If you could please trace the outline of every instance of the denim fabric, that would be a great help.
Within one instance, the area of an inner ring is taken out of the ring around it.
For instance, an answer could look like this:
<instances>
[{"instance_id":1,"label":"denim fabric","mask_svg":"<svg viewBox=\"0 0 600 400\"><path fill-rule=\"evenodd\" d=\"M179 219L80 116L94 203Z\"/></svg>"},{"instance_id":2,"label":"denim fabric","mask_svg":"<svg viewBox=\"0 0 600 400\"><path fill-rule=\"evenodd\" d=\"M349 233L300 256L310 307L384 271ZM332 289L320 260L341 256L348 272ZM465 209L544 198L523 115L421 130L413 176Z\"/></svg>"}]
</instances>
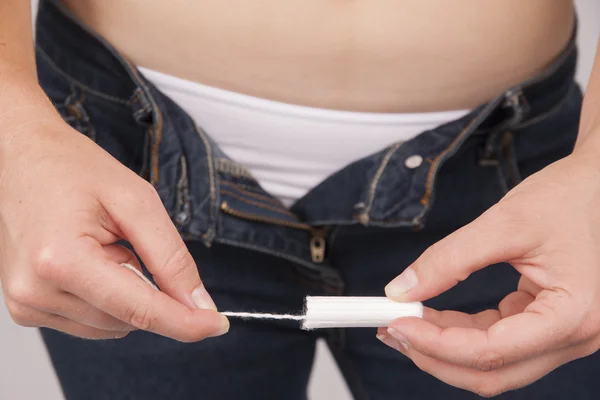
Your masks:
<instances>
[{"instance_id":1,"label":"denim fabric","mask_svg":"<svg viewBox=\"0 0 600 400\"><path fill-rule=\"evenodd\" d=\"M573 41L553 64L535 78L514 87L461 118L359 160L332 175L288 209L261 188L246 169L229 158L184 111L140 75L135 66L92 31L78 23L53 0L42 0L38 14L36 50L40 83L66 121L153 185L196 260L204 281L220 310L282 312L299 312L305 295L383 295L383 286L415 260L428 246L476 218L528 175L571 153L576 138L582 95L573 78L577 56ZM418 370L410 361L375 340L375 329L335 329L304 332L295 322L241 321L233 319L230 334L194 344L184 344L145 332L135 332L123 340L95 342L77 339L51 330L41 330L66 395L70 399L304 399L317 337L326 338L356 399L469 399L477 396L446 385ZM482 270L455 288L426 303L431 307L472 312L497 307L499 301L517 286L518 275L509 265L502 264ZM595 399L600 390L598 355L566 365L530 387L499 396L503 399ZM424 162L415 167L405 160L418 154Z\"/></svg>"}]
</instances>

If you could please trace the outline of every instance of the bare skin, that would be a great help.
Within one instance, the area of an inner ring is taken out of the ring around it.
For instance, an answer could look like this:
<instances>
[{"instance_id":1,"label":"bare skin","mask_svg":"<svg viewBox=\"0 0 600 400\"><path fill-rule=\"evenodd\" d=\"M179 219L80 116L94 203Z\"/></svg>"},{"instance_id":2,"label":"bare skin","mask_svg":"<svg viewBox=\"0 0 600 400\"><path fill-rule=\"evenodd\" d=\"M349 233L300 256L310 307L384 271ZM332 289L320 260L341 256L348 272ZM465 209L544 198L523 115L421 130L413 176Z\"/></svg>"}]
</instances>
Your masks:
<instances>
[{"instance_id":1,"label":"bare skin","mask_svg":"<svg viewBox=\"0 0 600 400\"><path fill-rule=\"evenodd\" d=\"M131 0L63 0L78 17L107 39L136 64L207 84L256 96L297 104L338 109L383 112L413 112L472 108L494 96L510 86L534 75L559 53L571 35L573 24L572 2L568 0L495 0L491 1L463 0L452 1L451 7L446 0L423 1L373 0L287 0L233 1L229 0L161 1Z\"/></svg>"},{"instance_id":2,"label":"bare skin","mask_svg":"<svg viewBox=\"0 0 600 400\"><path fill-rule=\"evenodd\" d=\"M254 95L301 104L352 110L401 112L469 108L541 70L563 47L572 29L571 2L555 0L452 1L410 2L384 1L285 1L237 2L235 7L224 1L173 2L113 0L71 1L78 14L136 63L193 80ZM195 264L152 187L89 140L64 123L36 82L28 1L0 0L0 278L8 310L17 324L48 327L86 338L118 338L140 328L183 341L195 341L227 332L229 326L204 289ZM600 60L598 56L585 99L577 144L574 153L529 177L481 217L429 248L413 265L385 288L388 297L402 301L425 300L445 291L470 274L494 262L509 261L522 275L519 287L499 304L499 309L472 316L450 311L426 310L425 319L399 319L378 334L385 343L409 356L419 368L450 384L488 396L529 384L565 362L596 352L600 347L600 212ZM132 253L114 243L122 238L132 243L162 291L154 291L118 264L128 262L139 267Z\"/></svg>"}]
</instances>

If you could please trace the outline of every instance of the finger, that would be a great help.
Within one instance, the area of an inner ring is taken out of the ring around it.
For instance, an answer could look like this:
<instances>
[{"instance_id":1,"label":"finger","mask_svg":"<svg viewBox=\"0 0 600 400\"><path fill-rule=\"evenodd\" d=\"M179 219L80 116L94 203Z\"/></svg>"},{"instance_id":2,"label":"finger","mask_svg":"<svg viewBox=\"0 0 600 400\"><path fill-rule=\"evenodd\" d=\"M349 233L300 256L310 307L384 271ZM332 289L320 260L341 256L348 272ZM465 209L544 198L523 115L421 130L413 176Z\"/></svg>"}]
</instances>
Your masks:
<instances>
[{"instance_id":1,"label":"finger","mask_svg":"<svg viewBox=\"0 0 600 400\"><path fill-rule=\"evenodd\" d=\"M577 321L570 318L568 302L550 301L554 308L536 303L543 303L545 300L536 300L521 313L497 321L487 330L459 327L442 328L422 319L414 318L397 319L390 324L390 333L398 339L407 343L417 351L430 357L453 364L484 371L496 369L552 350L570 345L569 337L579 325Z\"/></svg>"},{"instance_id":2,"label":"finger","mask_svg":"<svg viewBox=\"0 0 600 400\"><path fill-rule=\"evenodd\" d=\"M133 252L123 246L116 244L102 246L109 258L119 264L123 267L128 269L135 273L138 277L155 290L159 290L152 281L145 276L137 258Z\"/></svg>"},{"instance_id":3,"label":"finger","mask_svg":"<svg viewBox=\"0 0 600 400\"><path fill-rule=\"evenodd\" d=\"M499 307L499 311L502 318L504 318L521 313L534 301L535 301L535 297L530 294L526 292L521 291L517 291L509 294L500 302Z\"/></svg>"},{"instance_id":4,"label":"finger","mask_svg":"<svg viewBox=\"0 0 600 400\"><path fill-rule=\"evenodd\" d=\"M111 260L104 260L92 251L87 251L85 257L81 256L81 264L87 261L86 268L71 268L73 276L65 289L81 298L97 308L139 329L145 330L186 342L198 341L207 337L219 335L228 331L229 323L226 317L212 310L191 309L173 299L163 292L154 290L128 270Z\"/></svg>"},{"instance_id":5,"label":"finger","mask_svg":"<svg viewBox=\"0 0 600 400\"><path fill-rule=\"evenodd\" d=\"M506 296L499 304L499 310L486 310L474 315L467 314L455 311L439 311L426 307L423 310L423 320L430 322L441 328L457 327L470 328L485 330L501 319L523 312L527 306L536 299L527 293L521 292L513 292Z\"/></svg>"},{"instance_id":6,"label":"finger","mask_svg":"<svg viewBox=\"0 0 600 400\"><path fill-rule=\"evenodd\" d=\"M524 292L529 294L534 297L536 297L543 289L543 288L534 283L529 279L525 276L522 276L519 280L518 287L518 291Z\"/></svg>"},{"instance_id":7,"label":"finger","mask_svg":"<svg viewBox=\"0 0 600 400\"><path fill-rule=\"evenodd\" d=\"M70 293L64 292L53 293L51 296L41 296L39 304L31 304L31 306L40 311L50 314L57 315L69 320L97 329L116 332L126 332L138 329L94 307L88 303ZM45 299L51 299L50 301Z\"/></svg>"},{"instance_id":8,"label":"finger","mask_svg":"<svg viewBox=\"0 0 600 400\"><path fill-rule=\"evenodd\" d=\"M117 339L125 337L129 334L130 330L116 330L116 331L100 329L79 323L75 321L61 316L48 313L29 307L19 305L16 309L13 305L11 315L17 324L27 327L43 327L52 329L67 333L73 336L89 339Z\"/></svg>"},{"instance_id":9,"label":"finger","mask_svg":"<svg viewBox=\"0 0 600 400\"><path fill-rule=\"evenodd\" d=\"M61 291L40 295L39 300L31 304L31 306L43 312L60 316L91 327L103 330L125 332L138 329L94 307L71 293ZM127 263L134 266L141 271L141 268L134 254L123 246L115 244L102 246L107 256L117 262Z\"/></svg>"},{"instance_id":10,"label":"finger","mask_svg":"<svg viewBox=\"0 0 600 400\"><path fill-rule=\"evenodd\" d=\"M430 322L441 328L459 327L476 329L481 330L485 330L501 319L500 311L496 310L487 310L474 315L471 315L460 312L452 311L439 311L424 307L423 320Z\"/></svg>"},{"instance_id":11,"label":"finger","mask_svg":"<svg viewBox=\"0 0 600 400\"><path fill-rule=\"evenodd\" d=\"M423 301L438 295L454 286L459 282L465 280L470 274L491 264L509 260L522 256L530 246L531 237L515 232L512 226L490 209L479 218L438 242L429 248L410 266L400 275L388 284L385 289L386 295L392 299L399 301Z\"/></svg>"},{"instance_id":12,"label":"finger","mask_svg":"<svg viewBox=\"0 0 600 400\"><path fill-rule=\"evenodd\" d=\"M126 263L136 267L139 271L143 271L135 254L130 250L123 246L116 243L111 244L107 245L102 246L102 247L108 258L115 262L119 264Z\"/></svg>"},{"instance_id":13,"label":"finger","mask_svg":"<svg viewBox=\"0 0 600 400\"><path fill-rule=\"evenodd\" d=\"M138 190L125 193L119 193L107 199L103 203L125 237L133 246L163 292L191 308L196 308L216 310L216 306L201 282L196 264L177 230L168 215L157 193L151 186L147 185L143 190Z\"/></svg>"},{"instance_id":14,"label":"finger","mask_svg":"<svg viewBox=\"0 0 600 400\"><path fill-rule=\"evenodd\" d=\"M411 359L418 368L448 384L456 387L474 392L485 397L492 397L504 392L525 386L539 379L558 367L574 359L579 358L580 351L570 348L557 351L514 364L498 370L484 372L443 362L420 353L409 346L408 348L401 347L399 351Z\"/></svg>"}]
</instances>

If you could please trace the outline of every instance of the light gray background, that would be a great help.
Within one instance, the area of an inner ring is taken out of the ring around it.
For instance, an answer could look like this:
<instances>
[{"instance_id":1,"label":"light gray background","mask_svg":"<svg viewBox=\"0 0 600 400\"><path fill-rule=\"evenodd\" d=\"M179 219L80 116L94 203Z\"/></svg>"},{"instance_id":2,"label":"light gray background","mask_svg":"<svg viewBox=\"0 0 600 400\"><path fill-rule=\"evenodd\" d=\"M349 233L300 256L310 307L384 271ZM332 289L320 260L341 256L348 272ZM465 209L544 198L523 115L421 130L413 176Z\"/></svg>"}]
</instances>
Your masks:
<instances>
[{"instance_id":1,"label":"light gray background","mask_svg":"<svg viewBox=\"0 0 600 400\"><path fill-rule=\"evenodd\" d=\"M62 396L44 347L36 330L16 326L11 321L2 303L0 307L0 399L29 400L37 399L52 400L62 400ZM335 364L331 355L323 343L318 343L317 354L309 390L311 399L319 400L324 399L349 400L351 396ZM600 28L600 0L576 0L580 21L579 43L581 55L577 79L582 85L586 85L591 69L595 50ZM38 0L32 0L35 4Z\"/></svg>"}]
</instances>

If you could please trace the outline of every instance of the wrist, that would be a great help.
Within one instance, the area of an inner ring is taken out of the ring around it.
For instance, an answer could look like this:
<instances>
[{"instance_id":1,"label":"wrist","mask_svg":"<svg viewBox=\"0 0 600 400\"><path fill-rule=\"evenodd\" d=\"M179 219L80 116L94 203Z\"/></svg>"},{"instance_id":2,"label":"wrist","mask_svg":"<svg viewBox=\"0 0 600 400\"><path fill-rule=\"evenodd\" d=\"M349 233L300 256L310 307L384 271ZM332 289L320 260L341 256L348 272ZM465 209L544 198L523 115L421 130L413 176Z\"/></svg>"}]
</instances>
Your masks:
<instances>
[{"instance_id":1,"label":"wrist","mask_svg":"<svg viewBox=\"0 0 600 400\"><path fill-rule=\"evenodd\" d=\"M51 102L40 87L36 84L30 85L14 85L10 87L4 84L0 93L0 149L4 150L14 142L21 138L29 141L31 133L37 131L48 130L57 123L63 123L62 119Z\"/></svg>"}]
</instances>

